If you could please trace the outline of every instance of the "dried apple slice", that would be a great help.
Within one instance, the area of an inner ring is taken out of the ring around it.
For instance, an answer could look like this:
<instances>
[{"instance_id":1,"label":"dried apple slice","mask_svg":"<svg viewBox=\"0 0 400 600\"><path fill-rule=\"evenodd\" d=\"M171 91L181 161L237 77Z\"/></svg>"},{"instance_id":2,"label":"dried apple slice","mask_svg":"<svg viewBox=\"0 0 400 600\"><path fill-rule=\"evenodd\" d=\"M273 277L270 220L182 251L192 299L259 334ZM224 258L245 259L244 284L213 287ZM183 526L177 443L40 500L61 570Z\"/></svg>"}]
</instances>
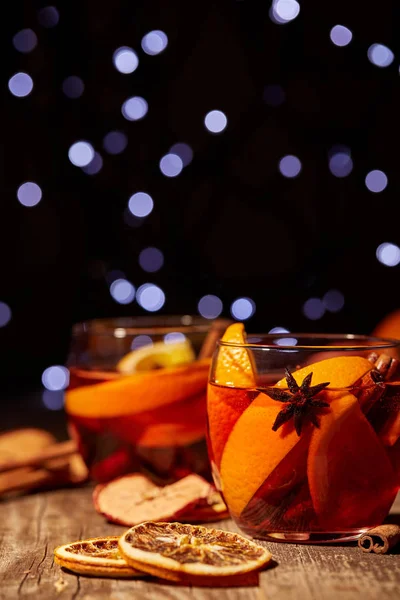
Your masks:
<instances>
[{"instance_id":1,"label":"dried apple slice","mask_svg":"<svg viewBox=\"0 0 400 600\"><path fill-rule=\"evenodd\" d=\"M122 477L103 485L97 486L93 495L93 499L96 510L111 522L128 526L132 526L145 521L151 520L156 521L169 520L191 508L201 499L206 499L209 495L211 486L209 482L197 475L189 475L172 484L161 487L156 485L145 476L138 474L133 474Z\"/></svg>"},{"instance_id":2,"label":"dried apple slice","mask_svg":"<svg viewBox=\"0 0 400 600\"><path fill-rule=\"evenodd\" d=\"M218 586L220 581L227 578L258 570L272 559L269 550L238 534L221 530L179 523L145 522L130 529L120 538L119 545L121 552L128 564L135 568L164 579L186 583Z\"/></svg>"},{"instance_id":3,"label":"dried apple slice","mask_svg":"<svg viewBox=\"0 0 400 600\"><path fill-rule=\"evenodd\" d=\"M187 523L202 523L218 521L227 518L229 514L227 507L223 500L221 495L210 485L210 490L206 498L201 499L192 507L186 508L182 511L174 516L174 518Z\"/></svg>"},{"instance_id":4,"label":"dried apple slice","mask_svg":"<svg viewBox=\"0 0 400 600\"><path fill-rule=\"evenodd\" d=\"M60 546L54 550L54 559L57 564L79 575L86 575L102 577L142 577L147 575L128 565L124 559L119 549L118 542L119 536L108 536L81 540Z\"/></svg>"}]
</instances>

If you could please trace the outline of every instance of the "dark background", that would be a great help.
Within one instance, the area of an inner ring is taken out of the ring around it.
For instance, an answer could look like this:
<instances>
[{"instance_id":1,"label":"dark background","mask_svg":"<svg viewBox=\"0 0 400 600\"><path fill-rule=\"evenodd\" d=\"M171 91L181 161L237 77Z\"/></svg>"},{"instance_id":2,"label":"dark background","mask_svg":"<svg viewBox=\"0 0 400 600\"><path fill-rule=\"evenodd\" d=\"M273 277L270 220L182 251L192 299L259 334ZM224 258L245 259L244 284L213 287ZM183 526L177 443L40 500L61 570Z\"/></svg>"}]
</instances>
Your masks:
<instances>
[{"instance_id":1,"label":"dark background","mask_svg":"<svg viewBox=\"0 0 400 600\"><path fill-rule=\"evenodd\" d=\"M217 2L98 0L55 3L60 16L58 25L49 29L38 24L38 12L46 3L30 1L9 3L5 38L3 131L4 179L0 228L1 265L0 298L13 311L11 321L0 329L0 374L4 386L39 385L44 368L65 362L72 324L86 318L147 314L136 302L121 306L110 297L108 273L120 269L136 288L149 280L162 288L167 299L159 314L197 313L200 297L214 293L224 302L222 316L230 317L230 306L237 297L251 297L257 309L246 325L250 332L282 326L290 330L369 333L382 317L399 306L399 266L387 267L376 259L376 248L384 241L399 245L399 119L398 10L396 2L303 2L297 19L281 26L269 18L270 2L223 0ZM92 177L70 163L67 149L78 140L88 140L105 160L101 171ZM193 161L175 179L163 176L158 161L176 142L188 143L194 151ZM338 312L327 311L319 320L308 320L301 309L309 298L322 298L332 288L344 295L344 307ZM129 196L142 189L154 199L154 211L144 220L124 220ZM336 146L349 148L354 168L347 177L335 177L328 168L329 155ZM139 67L130 75L118 73L111 60L115 50L124 45L132 47L139 57ZM147 56L140 47L143 35L158 28L168 35L168 48L157 56ZM141 121L129 122L121 114L121 104L134 94L147 99L149 112ZM150 245L162 250L165 264L157 273L145 273L138 264L139 252ZM7 80L19 70L30 74L35 84L31 95L18 99L8 91ZM24 181L35 181L43 191L42 201L34 207L21 206L15 194ZM378 42L390 47L396 58L388 68L377 67L367 59L368 46ZM33 52L22 54L13 47L13 36L24 27L34 29L39 41ZM128 147L119 155L109 155L102 148L103 136L117 129L128 136ZM228 126L221 134L211 134L204 126L204 116L215 108L228 116ZM303 165L298 178L284 178L277 168L281 157L295 154ZM366 174L374 168L385 171L389 184L382 193L372 193L365 185ZM72 100L63 93L62 82L71 74L82 78L85 88L81 97ZM336 47L328 35L335 24L346 25L354 34L348 47ZM281 85L285 100L276 107L265 101L266 86Z\"/></svg>"}]
</instances>

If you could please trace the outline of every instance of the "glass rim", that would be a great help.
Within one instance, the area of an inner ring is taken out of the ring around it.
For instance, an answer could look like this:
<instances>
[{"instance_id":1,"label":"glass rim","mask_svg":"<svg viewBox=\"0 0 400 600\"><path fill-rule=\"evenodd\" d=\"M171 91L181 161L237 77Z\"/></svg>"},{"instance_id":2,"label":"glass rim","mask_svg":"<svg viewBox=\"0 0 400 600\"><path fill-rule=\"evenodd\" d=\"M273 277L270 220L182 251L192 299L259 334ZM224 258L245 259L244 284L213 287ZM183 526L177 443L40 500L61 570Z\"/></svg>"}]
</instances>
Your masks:
<instances>
[{"instance_id":1,"label":"glass rim","mask_svg":"<svg viewBox=\"0 0 400 600\"><path fill-rule=\"evenodd\" d=\"M267 334L253 333L248 334L248 337L259 337L262 341L255 343L248 342L244 343L233 342L218 340L217 345L219 347L243 348L263 350L289 350L294 351L298 350L319 351L367 351L400 347L400 339L387 338L361 334L325 333L280 332ZM264 343L264 340L290 339L292 338L299 338L316 340L321 339L333 341L350 341L355 340L366 343L336 345L316 344L309 345L301 344L284 344Z\"/></svg>"},{"instance_id":2,"label":"glass rim","mask_svg":"<svg viewBox=\"0 0 400 600\"><path fill-rule=\"evenodd\" d=\"M221 335L231 321L223 318L207 319L199 315L154 315L124 316L98 318L83 320L72 325L72 336L78 336L84 334L88 334L92 336L115 336L115 331L119 329L124 329L124 337L130 335L164 335L170 333L176 332L188 334L195 333L208 333L212 327L221 329ZM188 319L188 323L182 322L185 317Z\"/></svg>"}]
</instances>

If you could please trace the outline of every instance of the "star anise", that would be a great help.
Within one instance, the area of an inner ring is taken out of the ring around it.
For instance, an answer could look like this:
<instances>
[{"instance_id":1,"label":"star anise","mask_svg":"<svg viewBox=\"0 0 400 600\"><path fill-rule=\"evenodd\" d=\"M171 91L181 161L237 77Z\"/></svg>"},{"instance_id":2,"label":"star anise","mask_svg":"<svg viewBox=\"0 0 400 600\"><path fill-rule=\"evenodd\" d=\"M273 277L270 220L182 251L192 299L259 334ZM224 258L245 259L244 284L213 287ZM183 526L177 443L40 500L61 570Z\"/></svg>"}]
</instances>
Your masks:
<instances>
[{"instance_id":1,"label":"star anise","mask_svg":"<svg viewBox=\"0 0 400 600\"><path fill-rule=\"evenodd\" d=\"M300 437L305 417L308 417L315 427L319 427L319 423L312 409L319 408L329 407L329 403L315 398L316 395L329 385L330 382L321 383L311 387L312 372L306 376L299 387L295 379L288 369L285 369L285 376L289 392L276 387L260 388L259 390L267 395L274 400L286 403L286 406L279 412L272 427L275 432L286 422L293 418L295 430Z\"/></svg>"}]
</instances>

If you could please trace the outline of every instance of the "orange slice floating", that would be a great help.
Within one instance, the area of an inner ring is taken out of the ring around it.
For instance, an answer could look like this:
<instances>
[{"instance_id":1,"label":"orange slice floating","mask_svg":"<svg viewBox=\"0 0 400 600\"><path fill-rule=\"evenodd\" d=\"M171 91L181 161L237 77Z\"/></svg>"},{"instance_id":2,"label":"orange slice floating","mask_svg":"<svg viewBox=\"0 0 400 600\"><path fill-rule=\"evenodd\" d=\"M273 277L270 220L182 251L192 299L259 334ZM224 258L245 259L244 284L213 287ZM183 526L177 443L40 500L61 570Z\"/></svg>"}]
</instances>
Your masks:
<instances>
[{"instance_id":1,"label":"orange slice floating","mask_svg":"<svg viewBox=\"0 0 400 600\"><path fill-rule=\"evenodd\" d=\"M312 500L320 525L330 531L336 531L339 525L343 530L380 524L387 514L395 498L397 489L395 474L385 450L371 426L361 410L357 400L352 394L339 394L330 402L330 409L320 423L320 429L313 429L309 450L307 471Z\"/></svg>"},{"instance_id":2,"label":"orange slice floating","mask_svg":"<svg viewBox=\"0 0 400 600\"><path fill-rule=\"evenodd\" d=\"M215 369L214 380L217 385L208 385L207 402L209 429L213 459L215 463L219 467L224 446L234 425L239 417L251 401L245 391L240 392L236 389L231 390L224 386L239 388L255 387L255 379L248 351L244 348L220 346L218 353L217 363ZM234 323L228 327L222 337L222 341L239 344L246 344L246 335L243 323Z\"/></svg>"},{"instance_id":3,"label":"orange slice floating","mask_svg":"<svg viewBox=\"0 0 400 600\"><path fill-rule=\"evenodd\" d=\"M54 550L54 559L57 564L79 575L86 575L102 577L113 577L117 578L134 577L142 577L146 574L141 572L127 564L120 551L118 546L119 536L108 536L81 540L60 546Z\"/></svg>"},{"instance_id":4,"label":"orange slice floating","mask_svg":"<svg viewBox=\"0 0 400 600\"><path fill-rule=\"evenodd\" d=\"M275 432L271 429L282 407L281 403L273 400L261 392L238 419L229 436L224 449L221 462L221 471L222 491L228 507L235 515L239 515L262 484L283 459L300 440L291 421ZM312 385L330 381L330 387L338 388L348 387L373 366L368 360L358 357L336 357L309 365L293 373L295 379L300 385L308 373L313 372ZM303 430L302 435L303 439L311 434L309 423ZM287 387L286 379L282 379L275 385L279 387ZM326 391L323 398L329 401L330 392Z\"/></svg>"},{"instance_id":5,"label":"orange slice floating","mask_svg":"<svg viewBox=\"0 0 400 600\"><path fill-rule=\"evenodd\" d=\"M67 392L65 407L68 414L84 417L111 417L138 413L163 406L183 400L188 397L199 393L206 388L210 359L205 359L186 366L162 369L154 371L139 373L108 382L74 389Z\"/></svg>"},{"instance_id":6,"label":"orange slice floating","mask_svg":"<svg viewBox=\"0 0 400 600\"><path fill-rule=\"evenodd\" d=\"M135 568L164 579L191 584L218 586L224 579L258 570L272 559L270 551L238 534L222 530L178 523L162 523L146 522L129 529L120 539L119 544L121 552L128 564Z\"/></svg>"}]
</instances>

